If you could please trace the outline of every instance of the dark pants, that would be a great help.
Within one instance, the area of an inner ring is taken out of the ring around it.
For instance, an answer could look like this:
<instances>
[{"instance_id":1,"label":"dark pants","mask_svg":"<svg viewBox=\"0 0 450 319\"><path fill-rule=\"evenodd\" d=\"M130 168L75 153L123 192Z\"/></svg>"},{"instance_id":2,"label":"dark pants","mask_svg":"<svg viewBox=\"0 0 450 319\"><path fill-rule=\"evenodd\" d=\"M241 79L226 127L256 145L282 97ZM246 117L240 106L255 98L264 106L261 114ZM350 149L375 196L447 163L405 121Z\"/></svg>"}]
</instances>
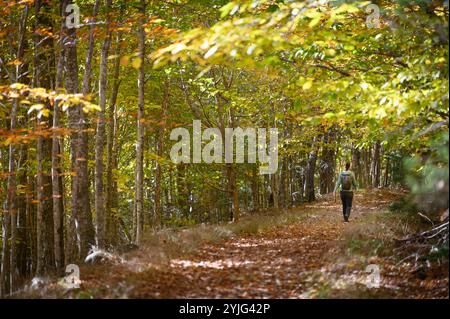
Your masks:
<instances>
[{"instance_id":1,"label":"dark pants","mask_svg":"<svg viewBox=\"0 0 450 319\"><path fill-rule=\"evenodd\" d=\"M351 206L352 208L353 192L351 191L342 191L341 190L340 195L342 201L343 209L343 215L345 220L348 220L349 215L350 217Z\"/></svg>"}]
</instances>

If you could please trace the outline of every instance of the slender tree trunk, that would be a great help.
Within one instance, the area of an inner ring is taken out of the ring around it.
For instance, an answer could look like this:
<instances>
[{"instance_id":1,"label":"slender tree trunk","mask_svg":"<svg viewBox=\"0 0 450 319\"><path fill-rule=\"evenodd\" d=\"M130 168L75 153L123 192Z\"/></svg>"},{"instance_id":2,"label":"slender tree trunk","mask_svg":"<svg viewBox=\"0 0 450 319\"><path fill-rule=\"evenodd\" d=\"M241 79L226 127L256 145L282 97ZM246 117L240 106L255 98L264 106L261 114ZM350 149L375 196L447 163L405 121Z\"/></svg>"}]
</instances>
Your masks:
<instances>
[{"instance_id":1,"label":"slender tree trunk","mask_svg":"<svg viewBox=\"0 0 450 319\"><path fill-rule=\"evenodd\" d=\"M89 31L87 47L87 51L85 59L85 71L83 75L82 92L83 95L86 96L90 93L92 72L92 60L94 49L95 40L94 31L95 26L94 24L96 20L99 9L100 4L100 0L96 0L94 6L92 15L92 19L90 20L91 24L89 27ZM73 1L67 1L70 3Z\"/></svg>"},{"instance_id":2,"label":"slender tree trunk","mask_svg":"<svg viewBox=\"0 0 450 319\"><path fill-rule=\"evenodd\" d=\"M107 83L107 62L111 39L111 31L109 28L109 11L112 0L106 0L107 22L107 34L102 46L100 62L99 81L99 103L100 109L98 118L95 151L95 201L96 215L97 237L98 245L101 249L105 247L105 229L106 227L104 189L103 181L104 165L104 160L105 126L106 95Z\"/></svg>"},{"instance_id":3,"label":"slender tree trunk","mask_svg":"<svg viewBox=\"0 0 450 319\"><path fill-rule=\"evenodd\" d=\"M186 164L182 163L181 163L177 165L177 202L178 206L182 213L183 217L187 218L188 216L187 190L186 181Z\"/></svg>"},{"instance_id":4,"label":"slender tree trunk","mask_svg":"<svg viewBox=\"0 0 450 319\"><path fill-rule=\"evenodd\" d=\"M71 260L76 259L84 259L87 255L91 246L95 245L95 235L90 208L89 193L88 164L88 138L86 130L86 119L84 114L79 106L74 106L69 108L69 127L74 131L71 136L71 156L73 171L74 175L72 179L72 206L71 227L74 232L70 239L77 242L78 253L72 252L69 257ZM65 78L67 93L78 94L78 71L76 37L75 28L70 29L66 29L65 46L65 57L66 61L65 70L66 77Z\"/></svg>"},{"instance_id":5,"label":"slender tree trunk","mask_svg":"<svg viewBox=\"0 0 450 319\"><path fill-rule=\"evenodd\" d=\"M11 221L10 214L8 209L6 209L3 215L2 228L2 260L1 271L0 284L1 282L0 296L4 296L10 293L10 247L9 243L10 233L10 227Z\"/></svg>"},{"instance_id":6,"label":"slender tree trunk","mask_svg":"<svg viewBox=\"0 0 450 319\"><path fill-rule=\"evenodd\" d=\"M81 122L80 109L76 106L68 108L68 121L69 127L72 131L70 137L71 173L71 213L67 227L67 239L65 243L65 265L78 260L80 255L80 234L79 230L76 226L77 219L82 215L79 192L79 181L80 177L78 173L80 169L78 164L77 157L79 152L81 131L80 133ZM65 16L64 8L72 1L62 0L62 12L63 20L62 24L63 28L62 46L64 47L64 60L65 86L67 93L78 93L78 65L77 61L76 32L72 29L66 29L64 24Z\"/></svg>"},{"instance_id":7,"label":"slender tree trunk","mask_svg":"<svg viewBox=\"0 0 450 319\"><path fill-rule=\"evenodd\" d=\"M380 174L381 170L380 166L381 162L380 157L381 146L380 141L376 141L374 148L372 160L371 172L372 180L372 187L376 188L380 186Z\"/></svg>"},{"instance_id":8,"label":"slender tree trunk","mask_svg":"<svg viewBox=\"0 0 450 319\"><path fill-rule=\"evenodd\" d=\"M143 228L143 188L144 172L143 168L144 140L144 106L145 102L144 98L145 82L145 71L144 67L145 55L145 39L146 37L144 27L145 20L146 0L141 0L141 17L139 21L138 39L139 45L139 57L141 60L141 64L138 70L138 103L137 126L136 162L135 198L135 220L136 218L135 242L138 246L140 244Z\"/></svg>"},{"instance_id":9,"label":"slender tree trunk","mask_svg":"<svg viewBox=\"0 0 450 319\"><path fill-rule=\"evenodd\" d=\"M279 210L279 182L278 171L271 175L271 186L273 198L273 206L276 212L277 211Z\"/></svg>"},{"instance_id":10,"label":"slender tree trunk","mask_svg":"<svg viewBox=\"0 0 450 319\"><path fill-rule=\"evenodd\" d=\"M17 227L17 267L20 277L24 278L29 274L27 266L27 259L30 250L26 248L29 244L28 235L29 231L27 227L27 198L26 192L28 192L27 181L27 175L28 171L25 167L25 163L27 162L27 146L23 145L20 147L19 156L18 167L24 167L20 170L16 170L18 175L17 177L18 185L21 185L22 191L18 194L16 194Z\"/></svg>"},{"instance_id":11,"label":"slender tree trunk","mask_svg":"<svg viewBox=\"0 0 450 319\"><path fill-rule=\"evenodd\" d=\"M360 150L352 146L352 169L355 175L355 177L360 187L364 186L363 185L363 182L361 170L361 154Z\"/></svg>"},{"instance_id":12,"label":"slender tree trunk","mask_svg":"<svg viewBox=\"0 0 450 319\"><path fill-rule=\"evenodd\" d=\"M286 157L281 158L281 167L279 188L280 200L279 206L284 209L286 208L286 195L287 187L286 189L287 173L287 166Z\"/></svg>"},{"instance_id":13,"label":"slender tree trunk","mask_svg":"<svg viewBox=\"0 0 450 319\"><path fill-rule=\"evenodd\" d=\"M364 165L365 175L364 173L365 179L365 185L369 186L367 187L372 187L371 170L371 148L369 147L365 149L364 150Z\"/></svg>"},{"instance_id":14,"label":"slender tree trunk","mask_svg":"<svg viewBox=\"0 0 450 319\"><path fill-rule=\"evenodd\" d=\"M36 272L37 260L37 241L36 228L37 230L36 223L36 205L32 203L34 199L34 195L30 190L26 194L26 206L27 214L26 212L27 219L26 224L27 222L28 235L27 240L29 244L30 254L30 267L29 271L32 275ZM28 175L26 178L26 184L28 185L28 189L31 190L35 188L35 179ZM31 157L29 153L26 157Z\"/></svg>"},{"instance_id":15,"label":"slender tree trunk","mask_svg":"<svg viewBox=\"0 0 450 319\"><path fill-rule=\"evenodd\" d=\"M255 163L252 168L252 195L253 211L258 211L260 210L259 199L259 180L258 167Z\"/></svg>"},{"instance_id":16,"label":"slender tree trunk","mask_svg":"<svg viewBox=\"0 0 450 319\"><path fill-rule=\"evenodd\" d=\"M56 267L59 272L63 269L65 260L64 253L64 215L63 198L64 194L63 190L62 169L61 156L63 143L62 138L58 136L56 132L60 126L60 118L59 101L55 101L53 115L53 129L54 131L52 141L52 177L53 199L54 231L54 241L55 245L54 250ZM61 40L64 26L64 20L62 19L64 7L61 6L60 10L61 16L61 26L58 61L56 71L56 79L55 84L56 90L60 90L62 87L63 74L64 58L64 47Z\"/></svg>"},{"instance_id":17,"label":"slender tree trunk","mask_svg":"<svg viewBox=\"0 0 450 319\"><path fill-rule=\"evenodd\" d=\"M108 112L108 119L107 150L106 184L106 201L105 206L107 237L109 243L114 246L116 242L115 238L118 231L115 213L117 210L117 205L114 204L117 197L117 184L113 177L113 170L117 168L116 164L115 147L116 132L117 128L116 121L116 104L120 83L119 77L120 73L120 62L121 46L120 42L121 36L121 32L117 36L116 46L114 55L116 56L113 68L113 82L112 86Z\"/></svg>"},{"instance_id":18,"label":"slender tree trunk","mask_svg":"<svg viewBox=\"0 0 450 319\"><path fill-rule=\"evenodd\" d=\"M335 173L335 163L333 143L333 137L331 133L327 132L323 137L323 144L322 151L320 159L320 172L319 177L320 181L319 188L321 194L326 194L333 191L333 180Z\"/></svg>"},{"instance_id":19,"label":"slender tree trunk","mask_svg":"<svg viewBox=\"0 0 450 319\"><path fill-rule=\"evenodd\" d=\"M161 158L163 157L164 137L166 122L166 115L168 107L169 102L170 88L170 83L167 78L164 84L164 94L162 106L161 121L160 126L158 130L157 145L157 155ZM161 195L162 171L161 163L157 160L156 165L155 188L155 195L154 199L155 203L155 226L159 227L162 223Z\"/></svg>"},{"instance_id":20,"label":"slender tree trunk","mask_svg":"<svg viewBox=\"0 0 450 319\"><path fill-rule=\"evenodd\" d=\"M315 192L314 179L316 164L316 159L317 157L315 151L313 151L309 153L305 177L305 194L306 200L307 202L311 202L315 200Z\"/></svg>"},{"instance_id":21,"label":"slender tree trunk","mask_svg":"<svg viewBox=\"0 0 450 319\"><path fill-rule=\"evenodd\" d=\"M390 166L390 162L389 157L386 157L386 165L384 175L383 181L383 185L384 187L388 187L389 185L389 176Z\"/></svg>"},{"instance_id":22,"label":"slender tree trunk","mask_svg":"<svg viewBox=\"0 0 450 319\"><path fill-rule=\"evenodd\" d=\"M231 209L232 216L231 214L231 219L235 222L239 221L240 217L240 208L238 194L237 180L236 173L236 169L235 167L232 163L227 165L229 177L229 191L231 195L232 211Z\"/></svg>"}]
</instances>

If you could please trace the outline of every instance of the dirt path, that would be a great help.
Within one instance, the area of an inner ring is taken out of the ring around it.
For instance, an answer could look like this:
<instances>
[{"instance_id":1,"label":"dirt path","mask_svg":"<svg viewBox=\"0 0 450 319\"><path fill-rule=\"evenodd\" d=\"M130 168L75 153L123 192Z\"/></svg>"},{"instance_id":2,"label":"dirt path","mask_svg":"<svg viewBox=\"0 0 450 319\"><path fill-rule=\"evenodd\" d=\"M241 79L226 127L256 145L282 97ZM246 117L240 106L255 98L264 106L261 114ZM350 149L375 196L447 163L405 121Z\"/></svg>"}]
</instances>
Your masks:
<instances>
[{"instance_id":1,"label":"dirt path","mask_svg":"<svg viewBox=\"0 0 450 319\"><path fill-rule=\"evenodd\" d=\"M348 241L355 236L364 244L364 236L371 236L376 239L384 225L373 225L372 214L380 214L389 202L399 195L392 193L375 192L371 194L356 194L354 206L349 224L343 223L339 206L330 197L315 204L294 209L293 213L304 214L304 219L292 224L274 227L261 234L235 237L220 243L204 245L194 253L180 258L172 259L165 265L154 266L136 271L131 269L129 264L111 266L105 265L82 269L82 292L92 297L174 298L344 298L348 297L367 298L411 298L448 297L448 273L436 278L419 278L411 273L412 265L405 263L398 265L388 257L348 253ZM370 264L377 265L380 270L381 288L368 288L366 284L369 277L365 267ZM375 226L379 228L373 234L369 234ZM389 236L389 229L380 233Z\"/></svg>"}]
</instances>

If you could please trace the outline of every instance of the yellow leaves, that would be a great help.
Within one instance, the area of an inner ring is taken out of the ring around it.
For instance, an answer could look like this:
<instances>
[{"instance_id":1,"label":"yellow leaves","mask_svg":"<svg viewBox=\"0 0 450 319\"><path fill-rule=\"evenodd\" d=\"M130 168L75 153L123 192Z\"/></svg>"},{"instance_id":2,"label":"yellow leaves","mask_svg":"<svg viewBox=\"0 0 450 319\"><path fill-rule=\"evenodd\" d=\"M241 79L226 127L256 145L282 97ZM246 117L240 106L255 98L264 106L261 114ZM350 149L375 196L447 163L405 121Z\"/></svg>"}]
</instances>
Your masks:
<instances>
[{"instance_id":1,"label":"yellow leaves","mask_svg":"<svg viewBox=\"0 0 450 319\"><path fill-rule=\"evenodd\" d=\"M309 90L312 86L313 84L313 80L309 79L303 84L302 89L305 91Z\"/></svg>"},{"instance_id":2,"label":"yellow leaves","mask_svg":"<svg viewBox=\"0 0 450 319\"><path fill-rule=\"evenodd\" d=\"M332 49L329 49L325 50L325 53L326 55L331 57L336 55L336 50Z\"/></svg>"},{"instance_id":3,"label":"yellow leaves","mask_svg":"<svg viewBox=\"0 0 450 319\"><path fill-rule=\"evenodd\" d=\"M151 21L151 22L155 24L156 24L166 21L164 19L158 18Z\"/></svg>"},{"instance_id":4,"label":"yellow leaves","mask_svg":"<svg viewBox=\"0 0 450 319\"><path fill-rule=\"evenodd\" d=\"M31 106L27 113L27 114L31 114L30 113L36 110L39 111L43 109L44 107L44 105L42 104L35 104Z\"/></svg>"},{"instance_id":5,"label":"yellow leaves","mask_svg":"<svg viewBox=\"0 0 450 319\"><path fill-rule=\"evenodd\" d=\"M230 2L228 3L219 9L221 13L221 18L223 18L229 14L231 15L235 13L239 8L239 5L233 2ZM238 7L237 8L237 9L234 8ZM232 12L234 13L231 13Z\"/></svg>"},{"instance_id":6,"label":"yellow leaves","mask_svg":"<svg viewBox=\"0 0 450 319\"><path fill-rule=\"evenodd\" d=\"M19 83L13 83L15 84L11 84L10 87L12 89L16 90L20 90L27 87L25 84Z\"/></svg>"},{"instance_id":7,"label":"yellow leaves","mask_svg":"<svg viewBox=\"0 0 450 319\"><path fill-rule=\"evenodd\" d=\"M125 55L126 56L122 56L120 59L120 65L125 66L129 64L130 58L129 56Z\"/></svg>"},{"instance_id":8,"label":"yellow leaves","mask_svg":"<svg viewBox=\"0 0 450 319\"><path fill-rule=\"evenodd\" d=\"M139 57L137 57L133 59L132 63L132 67L136 69L139 69L141 67L142 63L142 59Z\"/></svg>"},{"instance_id":9,"label":"yellow leaves","mask_svg":"<svg viewBox=\"0 0 450 319\"><path fill-rule=\"evenodd\" d=\"M313 18L308 25L311 29L312 28L319 23L321 18L320 19L320 15L319 17Z\"/></svg>"},{"instance_id":10,"label":"yellow leaves","mask_svg":"<svg viewBox=\"0 0 450 319\"><path fill-rule=\"evenodd\" d=\"M14 140L14 138L12 137L8 137L3 143L4 146L9 146Z\"/></svg>"},{"instance_id":11,"label":"yellow leaves","mask_svg":"<svg viewBox=\"0 0 450 319\"><path fill-rule=\"evenodd\" d=\"M86 103L83 108L83 112L88 113L92 111L101 111L100 105L99 107L98 105L91 103Z\"/></svg>"},{"instance_id":12,"label":"yellow leaves","mask_svg":"<svg viewBox=\"0 0 450 319\"><path fill-rule=\"evenodd\" d=\"M23 64L23 62L17 59L11 61L7 64L10 65L18 66L22 64Z\"/></svg>"},{"instance_id":13,"label":"yellow leaves","mask_svg":"<svg viewBox=\"0 0 450 319\"><path fill-rule=\"evenodd\" d=\"M209 48L210 44L209 40L207 39L205 39L202 44L201 43L200 49L205 50Z\"/></svg>"},{"instance_id":14,"label":"yellow leaves","mask_svg":"<svg viewBox=\"0 0 450 319\"><path fill-rule=\"evenodd\" d=\"M180 42L175 44L173 50L172 48L171 54L176 54L186 49L186 45L184 43Z\"/></svg>"},{"instance_id":15,"label":"yellow leaves","mask_svg":"<svg viewBox=\"0 0 450 319\"><path fill-rule=\"evenodd\" d=\"M206 53L204 56L205 59L207 59L216 53L216 52L218 48L218 46L213 46L215 47L210 48Z\"/></svg>"},{"instance_id":16,"label":"yellow leaves","mask_svg":"<svg viewBox=\"0 0 450 319\"><path fill-rule=\"evenodd\" d=\"M375 118L380 119L382 119L386 117L387 115L387 113L385 109L383 108L377 108L375 112Z\"/></svg>"},{"instance_id":17,"label":"yellow leaves","mask_svg":"<svg viewBox=\"0 0 450 319\"><path fill-rule=\"evenodd\" d=\"M353 45L347 44L345 45L344 46L344 50L349 51L353 51L355 48Z\"/></svg>"},{"instance_id":18,"label":"yellow leaves","mask_svg":"<svg viewBox=\"0 0 450 319\"><path fill-rule=\"evenodd\" d=\"M359 85L362 90L364 91L368 90L371 86L371 85L365 82L364 82Z\"/></svg>"},{"instance_id":19,"label":"yellow leaves","mask_svg":"<svg viewBox=\"0 0 450 319\"><path fill-rule=\"evenodd\" d=\"M46 105L38 103L40 104L35 104L31 106L27 112L28 115L34 111L38 111L37 113L37 117L40 118L43 116L44 117L48 117L50 114L50 110L49 108L45 108L45 106Z\"/></svg>"},{"instance_id":20,"label":"yellow leaves","mask_svg":"<svg viewBox=\"0 0 450 319\"><path fill-rule=\"evenodd\" d=\"M322 14L316 10L314 9L307 11L304 15L309 18L311 19L311 20L308 25L311 29L312 28L319 23L322 17Z\"/></svg>"},{"instance_id":21,"label":"yellow leaves","mask_svg":"<svg viewBox=\"0 0 450 319\"><path fill-rule=\"evenodd\" d=\"M42 116L47 117L50 115L50 109L46 108L43 108L38 114L38 118L41 118Z\"/></svg>"},{"instance_id":22,"label":"yellow leaves","mask_svg":"<svg viewBox=\"0 0 450 319\"><path fill-rule=\"evenodd\" d=\"M360 9L354 5L352 4L344 3L336 10L335 11L336 14L347 13L355 13L360 11Z\"/></svg>"}]
</instances>

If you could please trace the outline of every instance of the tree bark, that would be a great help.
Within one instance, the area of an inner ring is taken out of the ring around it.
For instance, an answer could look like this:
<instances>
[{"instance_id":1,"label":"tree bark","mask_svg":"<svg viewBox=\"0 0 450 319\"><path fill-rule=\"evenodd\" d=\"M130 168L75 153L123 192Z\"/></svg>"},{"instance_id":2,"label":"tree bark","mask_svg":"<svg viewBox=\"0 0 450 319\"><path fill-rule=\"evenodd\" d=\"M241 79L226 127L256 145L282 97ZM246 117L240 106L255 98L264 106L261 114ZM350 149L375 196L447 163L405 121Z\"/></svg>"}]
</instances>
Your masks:
<instances>
[{"instance_id":1,"label":"tree bark","mask_svg":"<svg viewBox=\"0 0 450 319\"><path fill-rule=\"evenodd\" d=\"M60 271L64 268L65 260L64 253L64 202L63 195L64 197L62 174L62 164L61 160L63 140L55 131L60 127L60 117L59 102L57 99L54 103L53 118L53 124L52 153L52 177L53 199L54 231L54 238L55 262L57 270ZM56 77L55 86L56 90L62 89L64 58L64 47L61 40L63 33L64 24L63 13L65 9L61 4L60 12L61 16L61 27L58 59L56 71Z\"/></svg>"},{"instance_id":2,"label":"tree bark","mask_svg":"<svg viewBox=\"0 0 450 319\"><path fill-rule=\"evenodd\" d=\"M259 202L260 198L259 193L259 180L258 167L255 163L252 168L252 195L253 211L255 211L255 212L260 210L260 206Z\"/></svg>"},{"instance_id":3,"label":"tree bark","mask_svg":"<svg viewBox=\"0 0 450 319\"><path fill-rule=\"evenodd\" d=\"M52 141L48 136L48 130L52 125L52 119L50 115L38 117L38 131L40 132L37 143L37 180L36 184L37 194L37 264L36 274L40 275L45 275L51 273L55 270L54 241L54 230L52 192L51 158L52 148ZM35 63L34 86L51 89L52 75L54 71L53 38L35 33ZM52 22L50 18L51 9L49 5L46 1L37 0L35 3L36 29L40 28L44 28L52 32ZM43 101L49 110L51 107L49 101Z\"/></svg>"},{"instance_id":4,"label":"tree bark","mask_svg":"<svg viewBox=\"0 0 450 319\"><path fill-rule=\"evenodd\" d=\"M320 172L319 176L320 182L319 186L320 194L325 194L329 193L333 191L333 180L335 173L335 156L333 144L333 136L331 132L328 132L323 135L322 151L320 159Z\"/></svg>"},{"instance_id":5,"label":"tree bark","mask_svg":"<svg viewBox=\"0 0 450 319\"><path fill-rule=\"evenodd\" d=\"M315 200L315 195L314 178L316 166L316 161L317 157L315 151L311 151L309 154L307 164L305 178L305 197L307 202L311 202Z\"/></svg>"},{"instance_id":6,"label":"tree bark","mask_svg":"<svg viewBox=\"0 0 450 319\"><path fill-rule=\"evenodd\" d=\"M375 188L380 186L380 182L381 162L380 157L381 145L379 139L375 144L373 152L372 163L371 167L372 185Z\"/></svg>"},{"instance_id":7,"label":"tree bark","mask_svg":"<svg viewBox=\"0 0 450 319\"><path fill-rule=\"evenodd\" d=\"M361 153L359 149L353 146L352 147L352 169L355 175L355 177L360 187L364 186L363 182L361 170Z\"/></svg>"},{"instance_id":8,"label":"tree bark","mask_svg":"<svg viewBox=\"0 0 450 319\"><path fill-rule=\"evenodd\" d=\"M169 103L170 90L170 84L169 79L166 79L164 86L164 94L162 106L161 119L160 126L158 130L157 145L157 154L159 158L163 157L164 140L164 136L166 123L166 115ZM156 164L155 189L155 195L154 199L155 203L155 226L162 226L162 220L161 197L162 169L160 161L157 161Z\"/></svg>"},{"instance_id":9,"label":"tree bark","mask_svg":"<svg viewBox=\"0 0 450 319\"><path fill-rule=\"evenodd\" d=\"M139 20L138 41L139 45L139 57L142 61L138 70L138 101L137 124L136 164L135 189L135 218L136 222L135 237L135 242L138 246L140 244L143 228L143 189L144 169L143 171L144 137L145 132L144 123L144 111L145 97L144 93L145 87L145 71L144 67L145 55L145 39L146 37L144 27L145 20L146 0L141 0L141 17Z\"/></svg>"},{"instance_id":10,"label":"tree bark","mask_svg":"<svg viewBox=\"0 0 450 319\"><path fill-rule=\"evenodd\" d=\"M95 151L95 205L96 215L97 237L97 241L99 248L104 248L106 243L105 240L105 231L106 227L104 189L103 181L104 165L104 160L105 126L106 95L107 83L107 62L111 39L111 31L109 28L109 12L112 1L110 0L106 0L106 4L105 7L107 12L106 27L108 28L106 36L104 40L101 52L99 76L99 103L100 109L98 117Z\"/></svg>"},{"instance_id":11,"label":"tree bark","mask_svg":"<svg viewBox=\"0 0 450 319\"><path fill-rule=\"evenodd\" d=\"M116 145L115 140L117 135L116 110L116 104L120 83L119 74L120 76L120 65L121 45L120 41L121 37L121 32L117 36L116 46L114 55L116 56L113 68L113 81L109 103L108 116L107 152L106 179L106 204L105 202L106 226L107 240L110 245L116 245L116 235L118 231L117 223L115 213L117 210L117 205L114 204L117 200L117 183L113 177L113 170L117 168L116 151Z\"/></svg>"},{"instance_id":12,"label":"tree bark","mask_svg":"<svg viewBox=\"0 0 450 319\"><path fill-rule=\"evenodd\" d=\"M90 249L95 243L95 235L90 208L89 193L88 164L88 138L86 130L86 119L84 113L79 106L73 106L69 108L69 126L73 132L71 136L71 152L72 170L74 175L72 178L72 206L71 227L74 233L71 236L70 240L77 243L78 252L73 252L73 245L70 249L69 260L85 259ZM78 71L76 37L75 29L66 29L64 42L65 48L65 83L67 93L73 94L78 93ZM74 227L77 223L78 227ZM67 2L72 4L72 1Z\"/></svg>"}]
</instances>

